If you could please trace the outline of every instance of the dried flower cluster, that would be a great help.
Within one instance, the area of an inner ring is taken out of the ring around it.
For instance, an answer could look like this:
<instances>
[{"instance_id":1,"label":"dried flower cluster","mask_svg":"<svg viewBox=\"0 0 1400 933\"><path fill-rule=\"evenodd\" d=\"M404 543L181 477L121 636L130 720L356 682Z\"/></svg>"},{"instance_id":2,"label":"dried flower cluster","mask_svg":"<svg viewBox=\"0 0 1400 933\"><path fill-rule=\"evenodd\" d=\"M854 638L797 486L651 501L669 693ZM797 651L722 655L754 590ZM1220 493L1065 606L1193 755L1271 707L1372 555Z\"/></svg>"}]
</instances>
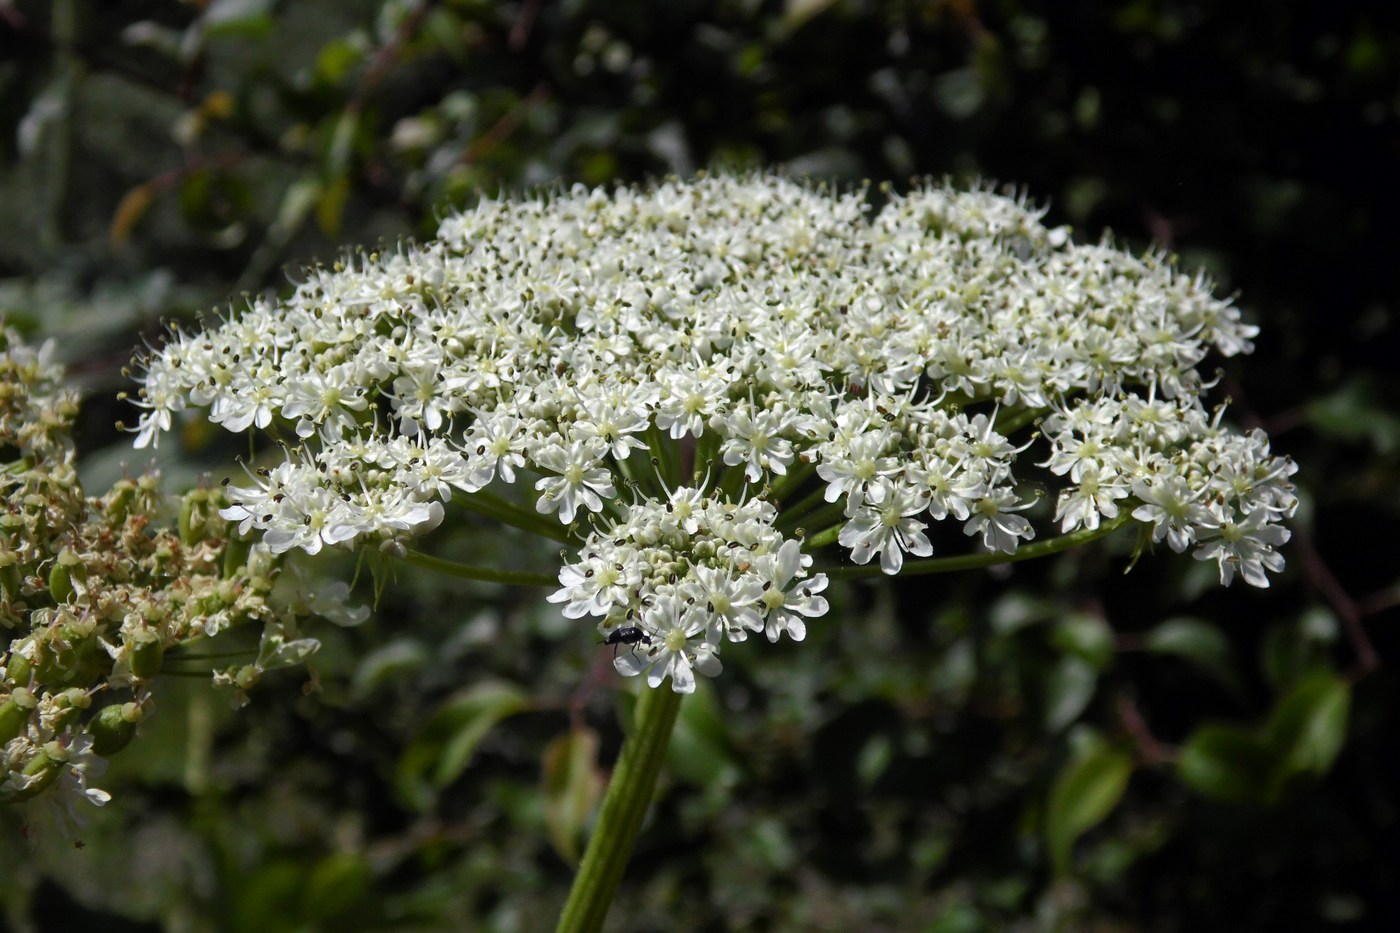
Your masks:
<instances>
[{"instance_id":1,"label":"dried flower cluster","mask_svg":"<svg viewBox=\"0 0 1400 933\"><path fill-rule=\"evenodd\" d=\"M392 551L437 525L454 496L469 507L579 545L554 597L571 617L596 616L603 634L627 632L617 669L692 690L691 668L713 674L721 644L757 631L803 637L802 620L827 611L813 553L838 542L858 564L876 559L888 574L932 553L928 523L953 520L985 550L1010 555L1037 533L1035 504L1048 486L1061 533L1135 520L1172 549L1218 562L1221 580L1266 585L1294 505L1290 461L1273 456L1263 433L1236 434L1203 406L1199 366L1209 353L1246 353L1255 330L1199 276L1182 275L1161 255L1134 256L1106 243L1078 246L1021 198L928 185L872 208L864 190L841 194L764 173L491 201L444 221L434 241L314 270L286 301L258 301L203 333L178 333L143 364L137 446L151 444L189 407L231 430L261 429L284 437L286 457L231 489L225 516L261 533L273 552L373 542ZM539 517L486 487L531 486L534 510L561 523L541 529Z\"/></svg>"},{"instance_id":2,"label":"dried flower cluster","mask_svg":"<svg viewBox=\"0 0 1400 933\"><path fill-rule=\"evenodd\" d=\"M154 474L119 481L103 497L86 498L77 477L69 431L78 407L76 393L63 387L63 369L52 361L50 344L37 351L0 326L0 485L6 505L0 515L0 625L6 638L0 651L0 804L44 796L68 808L79 798L102 804L109 796L88 783L131 739L151 703L153 682L171 649L252 620L264 623L257 659L216 673L215 679L241 690L255 682L264 670L300 661L316 644L297 635L297 618L305 609L272 592L277 561L264 546L250 548L230 539L231 524L216 513L225 504L219 491L197 490L183 498L177 521L161 522L168 510Z\"/></svg>"}]
</instances>

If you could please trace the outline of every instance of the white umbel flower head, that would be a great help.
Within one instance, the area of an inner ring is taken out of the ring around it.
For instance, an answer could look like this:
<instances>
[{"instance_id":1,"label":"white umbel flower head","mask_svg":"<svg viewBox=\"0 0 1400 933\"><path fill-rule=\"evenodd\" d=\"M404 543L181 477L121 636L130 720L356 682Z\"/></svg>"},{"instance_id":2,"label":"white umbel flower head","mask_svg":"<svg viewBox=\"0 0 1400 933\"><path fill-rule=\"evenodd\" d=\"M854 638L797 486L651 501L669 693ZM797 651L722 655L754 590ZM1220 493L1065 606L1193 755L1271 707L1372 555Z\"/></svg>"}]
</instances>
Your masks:
<instances>
[{"instance_id":1,"label":"white umbel flower head","mask_svg":"<svg viewBox=\"0 0 1400 933\"><path fill-rule=\"evenodd\" d=\"M887 196L875 212L861 189L842 193L769 174L664 181L645 188L559 190L518 200L489 200L444 220L434 240L312 271L286 301L260 302L201 335L178 332L144 364L135 443L145 447L195 409L232 430L273 429L302 445L230 493L226 515L279 550L379 544L391 551L435 526L451 502L579 546L553 597L568 618L594 617L605 633L629 628L618 668L690 690L694 671L717 669L719 644L757 633L798 638L828 608L816 554L834 546L888 574L910 571L963 531L983 553L1011 558L1028 542L1052 535L1095 535L1138 521L1154 540L1218 563L1222 579L1261 585L1282 566L1280 524L1295 508L1288 461L1271 455L1266 436L1234 433L1205 410L1199 365L1210 355L1248 352L1256 330L1200 276L1182 275L1166 255L1135 256L1106 241L1079 246L1023 198L930 184ZM1052 522L1031 508L1048 491Z\"/></svg>"}]
</instances>

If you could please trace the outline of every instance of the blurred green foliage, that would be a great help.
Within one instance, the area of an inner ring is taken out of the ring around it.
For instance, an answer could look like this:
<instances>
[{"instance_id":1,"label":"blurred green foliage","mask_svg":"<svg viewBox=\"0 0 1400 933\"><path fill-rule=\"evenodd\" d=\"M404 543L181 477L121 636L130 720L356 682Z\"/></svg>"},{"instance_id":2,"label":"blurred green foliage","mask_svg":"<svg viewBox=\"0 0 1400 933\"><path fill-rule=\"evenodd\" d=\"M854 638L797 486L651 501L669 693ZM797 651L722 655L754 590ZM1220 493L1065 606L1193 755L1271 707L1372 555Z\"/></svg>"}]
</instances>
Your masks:
<instances>
[{"instance_id":1,"label":"blurred green foliage","mask_svg":"<svg viewBox=\"0 0 1400 933\"><path fill-rule=\"evenodd\" d=\"M221 0L181 3L11 0L0 4L0 301L11 324L54 336L89 394L81 435L87 472L110 477L138 459L111 425L131 412L113 400L133 346L159 338L161 322L273 288L306 261L431 230L442 212L504 189L766 164L845 182L950 174L1022 183L1082 236L1158 243L1211 272L1263 328L1256 356L1224 368L1233 419L1261 423L1298 462L1305 496L1284 574L1270 591L1218 590L1211 568L1157 554L1125 575L1127 541L1010 570L851 588L804 644L726 655L726 673L683 707L666 780L612 918L615 929L1377 929L1400 921L1399 769L1394 765L1400 510L1395 322L1400 97L1400 13L1386 5L1142 0L1110 4L993 0L720 2ZM325 632L314 681L270 678L234 716L197 680L176 684L105 781L117 800L92 818L81 849L43 834L21 842L16 814L0 813L0 900L8 929L543 929L553 923L628 705L590 631L562 620L533 593L403 572L363 628ZM435 552L545 570L553 559L505 531L471 523L430 543ZM162 465L176 479L226 461L212 437L193 433Z\"/></svg>"}]
</instances>

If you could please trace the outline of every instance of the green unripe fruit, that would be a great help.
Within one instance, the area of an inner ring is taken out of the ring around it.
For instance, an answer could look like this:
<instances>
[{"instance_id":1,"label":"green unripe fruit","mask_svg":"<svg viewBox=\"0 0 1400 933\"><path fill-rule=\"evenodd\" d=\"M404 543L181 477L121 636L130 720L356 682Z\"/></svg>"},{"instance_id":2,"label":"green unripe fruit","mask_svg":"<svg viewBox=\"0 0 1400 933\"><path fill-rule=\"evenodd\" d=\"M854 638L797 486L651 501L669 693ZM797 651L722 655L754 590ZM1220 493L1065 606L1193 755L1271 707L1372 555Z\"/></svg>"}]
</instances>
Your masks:
<instances>
[{"instance_id":1,"label":"green unripe fruit","mask_svg":"<svg viewBox=\"0 0 1400 933\"><path fill-rule=\"evenodd\" d=\"M50 572L48 583L49 592L55 603L66 603L76 593L72 583L71 571L69 567L60 562L55 562Z\"/></svg>"},{"instance_id":2,"label":"green unripe fruit","mask_svg":"<svg viewBox=\"0 0 1400 933\"><path fill-rule=\"evenodd\" d=\"M37 777L36 781L17 794L15 799L22 800L33 798L53 784L59 775L62 764L43 752L39 752L23 769L22 774L27 777Z\"/></svg>"},{"instance_id":3,"label":"green unripe fruit","mask_svg":"<svg viewBox=\"0 0 1400 933\"><path fill-rule=\"evenodd\" d=\"M28 709L22 707L12 699L7 699L0 707L0 746L19 735L26 725L30 714Z\"/></svg>"},{"instance_id":4,"label":"green unripe fruit","mask_svg":"<svg viewBox=\"0 0 1400 933\"><path fill-rule=\"evenodd\" d=\"M13 550L4 547L0 552L0 590L6 600L15 600L20 598L23 578L19 565L19 554Z\"/></svg>"},{"instance_id":5,"label":"green unripe fruit","mask_svg":"<svg viewBox=\"0 0 1400 933\"><path fill-rule=\"evenodd\" d=\"M251 548L251 541L247 541L236 538L229 538L225 543L223 558L223 579L230 579L244 570Z\"/></svg>"},{"instance_id":6,"label":"green unripe fruit","mask_svg":"<svg viewBox=\"0 0 1400 933\"><path fill-rule=\"evenodd\" d=\"M17 654L13 654L6 660L6 679L9 683L24 687L29 685L32 673L32 666L28 658Z\"/></svg>"},{"instance_id":7,"label":"green unripe fruit","mask_svg":"<svg viewBox=\"0 0 1400 933\"><path fill-rule=\"evenodd\" d=\"M136 677L144 679L153 677L160 672L163 662L164 646L158 637L137 644L132 652L130 662L132 672Z\"/></svg>"},{"instance_id":8,"label":"green unripe fruit","mask_svg":"<svg viewBox=\"0 0 1400 933\"><path fill-rule=\"evenodd\" d=\"M106 757L119 752L127 746L135 736L137 725L145 713L138 703L127 703L105 707L89 722L88 731L93 737L92 749L96 754Z\"/></svg>"}]
</instances>

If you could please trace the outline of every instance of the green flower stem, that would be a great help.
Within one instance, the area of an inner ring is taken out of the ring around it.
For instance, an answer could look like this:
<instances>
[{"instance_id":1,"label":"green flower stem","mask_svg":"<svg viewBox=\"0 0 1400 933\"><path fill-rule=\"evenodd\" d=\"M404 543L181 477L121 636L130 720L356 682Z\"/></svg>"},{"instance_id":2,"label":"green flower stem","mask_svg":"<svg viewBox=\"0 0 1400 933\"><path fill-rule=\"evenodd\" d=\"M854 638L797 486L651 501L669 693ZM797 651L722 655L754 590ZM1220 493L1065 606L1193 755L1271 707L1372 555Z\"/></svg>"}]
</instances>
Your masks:
<instances>
[{"instance_id":1,"label":"green flower stem","mask_svg":"<svg viewBox=\"0 0 1400 933\"><path fill-rule=\"evenodd\" d=\"M718 484L718 498L722 501L735 502L741 490L747 484L746 465L742 462L736 465L723 467Z\"/></svg>"},{"instance_id":2,"label":"green flower stem","mask_svg":"<svg viewBox=\"0 0 1400 933\"><path fill-rule=\"evenodd\" d=\"M998 432L1008 437L1025 426L1050 413L1051 409L1047 408L1032 408L1011 412L1003 412L996 422L995 427Z\"/></svg>"},{"instance_id":3,"label":"green flower stem","mask_svg":"<svg viewBox=\"0 0 1400 933\"><path fill-rule=\"evenodd\" d=\"M402 558L406 563L458 578L525 586L556 587L560 584L556 576L531 572L503 570L462 564L410 549Z\"/></svg>"},{"instance_id":4,"label":"green flower stem","mask_svg":"<svg viewBox=\"0 0 1400 933\"><path fill-rule=\"evenodd\" d=\"M555 520L527 510L512 502L484 491L469 494L455 493L452 501L467 509L483 516L535 534L568 543L574 541L569 531Z\"/></svg>"},{"instance_id":5,"label":"green flower stem","mask_svg":"<svg viewBox=\"0 0 1400 933\"><path fill-rule=\"evenodd\" d=\"M558 933L593 933L602 929L606 914L621 880L643 822L683 696L664 684L657 689L643 689L636 707L632 731L626 738L618 761L613 771L597 822L557 926Z\"/></svg>"},{"instance_id":6,"label":"green flower stem","mask_svg":"<svg viewBox=\"0 0 1400 933\"><path fill-rule=\"evenodd\" d=\"M819 486L803 498L790 505L786 505L782 508L777 523L781 527L786 529L794 526L805 515L823 504L825 495L825 487Z\"/></svg>"},{"instance_id":7,"label":"green flower stem","mask_svg":"<svg viewBox=\"0 0 1400 933\"><path fill-rule=\"evenodd\" d=\"M830 533L834 534L828 526L834 522L837 530L846 523L845 509L847 505L843 500L823 505L800 517L802 528L809 533L805 537L805 544L810 547L818 547L836 540L834 536L822 544L814 544L813 529L827 529L821 534ZM795 534L797 521L789 522L785 515L778 526L785 531L792 530Z\"/></svg>"},{"instance_id":8,"label":"green flower stem","mask_svg":"<svg viewBox=\"0 0 1400 933\"><path fill-rule=\"evenodd\" d=\"M899 575L942 573L1024 561L1063 552L1106 536L1130 521L1131 515L1125 509L1117 518L1101 524L1096 530L1083 529L1054 538L1019 547L1011 554L994 552L905 561ZM853 579L881 576L882 572L877 562L867 565L818 568L831 579Z\"/></svg>"},{"instance_id":9,"label":"green flower stem","mask_svg":"<svg viewBox=\"0 0 1400 933\"><path fill-rule=\"evenodd\" d=\"M674 442L659 429L653 421L648 427L645 436L650 455L656 459L656 466L665 480L666 486L673 489L683 485L677 458L679 453Z\"/></svg>"},{"instance_id":10,"label":"green flower stem","mask_svg":"<svg viewBox=\"0 0 1400 933\"><path fill-rule=\"evenodd\" d=\"M657 455L649 449L645 456L639 455L622 460L610 457L610 461L613 465L612 472L622 478L621 486L641 491L646 497L666 499L667 493L658 474L659 464L653 463L652 458Z\"/></svg>"},{"instance_id":11,"label":"green flower stem","mask_svg":"<svg viewBox=\"0 0 1400 933\"><path fill-rule=\"evenodd\" d=\"M787 500L792 495L799 491L809 478L815 475L817 467L815 463L805 461L799 458L791 467L786 475L775 478L771 483L766 497L775 502L781 502ZM817 491L824 496L825 489L821 488Z\"/></svg>"},{"instance_id":12,"label":"green flower stem","mask_svg":"<svg viewBox=\"0 0 1400 933\"><path fill-rule=\"evenodd\" d=\"M845 525L844 521L828 527L822 531L805 538L802 543L805 550L814 551L836 543L839 539L839 533Z\"/></svg>"},{"instance_id":13,"label":"green flower stem","mask_svg":"<svg viewBox=\"0 0 1400 933\"><path fill-rule=\"evenodd\" d=\"M707 431L694 442L696 444L692 469L697 484L703 477L709 476L705 483L708 489L716 489L720 473L723 469L723 464L714 462L718 456L719 440L716 431Z\"/></svg>"}]
</instances>

